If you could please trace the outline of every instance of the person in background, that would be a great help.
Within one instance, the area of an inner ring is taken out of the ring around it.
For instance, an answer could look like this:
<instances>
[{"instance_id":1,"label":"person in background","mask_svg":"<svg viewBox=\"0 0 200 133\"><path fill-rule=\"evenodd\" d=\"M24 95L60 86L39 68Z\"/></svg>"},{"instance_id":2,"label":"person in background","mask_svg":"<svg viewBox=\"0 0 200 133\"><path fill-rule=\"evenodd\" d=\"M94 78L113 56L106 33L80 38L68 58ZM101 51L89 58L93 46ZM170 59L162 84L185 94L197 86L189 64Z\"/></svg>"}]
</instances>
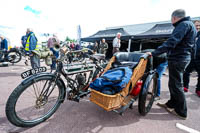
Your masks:
<instances>
[{"instance_id":1,"label":"person in background","mask_svg":"<svg viewBox=\"0 0 200 133\"><path fill-rule=\"evenodd\" d=\"M28 59L27 54L29 53L25 52L25 47L27 39L27 32L25 36L24 34L21 39L21 41L22 47L25 53L25 63L24 61L25 65L28 65Z\"/></svg>"},{"instance_id":2,"label":"person in background","mask_svg":"<svg viewBox=\"0 0 200 133\"><path fill-rule=\"evenodd\" d=\"M53 33L53 37L49 38L48 41L47 45L49 49L53 52L53 54L57 59L59 56L59 52L60 51L56 50L55 46L58 45L56 46L60 46L60 41L55 33L54 35ZM53 59L52 61L51 70L56 70L56 60Z\"/></svg>"},{"instance_id":3,"label":"person in background","mask_svg":"<svg viewBox=\"0 0 200 133\"><path fill-rule=\"evenodd\" d=\"M161 79L163 75L166 70L167 66L168 66L167 57L166 53L164 53L158 56L153 57L153 69L155 69L158 74L157 85L157 93L154 99L156 101L162 99L160 98L161 92ZM151 52L155 51L155 49L145 49L141 51L142 53Z\"/></svg>"},{"instance_id":4,"label":"person in background","mask_svg":"<svg viewBox=\"0 0 200 133\"><path fill-rule=\"evenodd\" d=\"M107 49L108 49L108 45L105 40L104 38L103 38L100 44L99 49L100 52L99 53L106 55Z\"/></svg>"},{"instance_id":5,"label":"person in background","mask_svg":"<svg viewBox=\"0 0 200 133\"><path fill-rule=\"evenodd\" d=\"M93 49L92 49L94 53L97 53L98 51L98 42L96 41L93 46Z\"/></svg>"},{"instance_id":6,"label":"person in background","mask_svg":"<svg viewBox=\"0 0 200 133\"><path fill-rule=\"evenodd\" d=\"M88 49L88 54L91 55L93 54L93 47L91 43L89 43L87 47L89 50Z\"/></svg>"},{"instance_id":7,"label":"person in background","mask_svg":"<svg viewBox=\"0 0 200 133\"><path fill-rule=\"evenodd\" d=\"M113 54L117 52L119 52L119 50L121 46L120 40L121 34L122 33L117 33L117 34L113 41Z\"/></svg>"},{"instance_id":8,"label":"person in background","mask_svg":"<svg viewBox=\"0 0 200 133\"><path fill-rule=\"evenodd\" d=\"M8 51L8 42L4 36L0 35L1 43L0 49L2 49L3 51L3 49L7 51Z\"/></svg>"},{"instance_id":9,"label":"person in background","mask_svg":"<svg viewBox=\"0 0 200 133\"><path fill-rule=\"evenodd\" d=\"M74 42L71 42L70 45L71 50L75 50L75 46Z\"/></svg>"},{"instance_id":10,"label":"person in background","mask_svg":"<svg viewBox=\"0 0 200 133\"><path fill-rule=\"evenodd\" d=\"M150 52L146 53L153 56L157 56L163 53L167 53L168 60L169 76L169 81L168 85L170 93L170 99L164 104L158 103L157 105L164 108L170 113L184 120L187 118L187 108L185 95L183 89L183 74L186 68L189 64L191 59L191 51L195 43L196 31L195 27L193 23L190 18L185 16L185 10L181 9L178 9L173 12L171 16L171 21L174 27L175 27L171 35L166 42L165 42L154 51Z\"/></svg>"},{"instance_id":11,"label":"person in background","mask_svg":"<svg viewBox=\"0 0 200 133\"><path fill-rule=\"evenodd\" d=\"M0 35L0 50L3 50L4 54L4 58L5 60L4 61L6 62L8 59L8 40L2 35ZM3 58L1 56L0 60L4 59Z\"/></svg>"},{"instance_id":12,"label":"person in background","mask_svg":"<svg viewBox=\"0 0 200 133\"><path fill-rule=\"evenodd\" d=\"M200 20L196 20L198 21L194 21L194 24L196 28L198 33L197 34L196 41L194 49L192 53L192 58L190 63L186 69L183 76L184 84L184 91L187 92L188 92L190 77L191 72L194 70L196 70L198 74L198 78L196 88L196 92L197 96L199 96L200 98Z\"/></svg>"},{"instance_id":13,"label":"person in background","mask_svg":"<svg viewBox=\"0 0 200 133\"><path fill-rule=\"evenodd\" d=\"M75 44L75 50L81 50L81 47L79 43Z\"/></svg>"},{"instance_id":14,"label":"person in background","mask_svg":"<svg viewBox=\"0 0 200 133\"><path fill-rule=\"evenodd\" d=\"M5 54L5 59L8 60L8 52L7 54L8 50L8 42L6 38L4 36L0 35L1 42L0 45L0 50L3 50ZM1 60L1 59L0 58L0 60Z\"/></svg>"},{"instance_id":15,"label":"person in background","mask_svg":"<svg viewBox=\"0 0 200 133\"><path fill-rule=\"evenodd\" d=\"M92 50L92 46L90 42L87 47L88 49Z\"/></svg>"},{"instance_id":16,"label":"person in background","mask_svg":"<svg viewBox=\"0 0 200 133\"><path fill-rule=\"evenodd\" d=\"M27 28L27 39L25 47L25 51L29 53L30 60L32 68L35 68L40 67L40 58L38 54L37 55L37 51L39 51L39 45L37 43L38 40L37 39L31 28Z\"/></svg>"},{"instance_id":17,"label":"person in background","mask_svg":"<svg viewBox=\"0 0 200 133\"><path fill-rule=\"evenodd\" d=\"M161 91L161 78L164 72L165 72L168 65L168 62L166 61L162 63L156 67L156 71L158 74L158 79L157 90L157 94L155 98L155 100L160 100L161 98L160 99Z\"/></svg>"}]
</instances>

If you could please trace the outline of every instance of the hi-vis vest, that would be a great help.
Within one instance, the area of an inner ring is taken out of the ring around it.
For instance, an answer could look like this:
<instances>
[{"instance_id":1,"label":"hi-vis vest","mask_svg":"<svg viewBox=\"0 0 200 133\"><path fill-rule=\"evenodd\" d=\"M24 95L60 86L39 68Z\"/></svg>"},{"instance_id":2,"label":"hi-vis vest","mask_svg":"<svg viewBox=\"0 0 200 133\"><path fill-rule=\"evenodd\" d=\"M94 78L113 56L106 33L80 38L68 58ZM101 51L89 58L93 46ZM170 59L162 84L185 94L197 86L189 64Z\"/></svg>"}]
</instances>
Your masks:
<instances>
[{"instance_id":1,"label":"hi-vis vest","mask_svg":"<svg viewBox=\"0 0 200 133\"><path fill-rule=\"evenodd\" d=\"M33 33L29 35L26 42L25 49L27 51L29 51L30 39L31 36L35 36L34 35ZM40 45L36 44L36 48L33 50L37 50L38 51L39 50L39 46Z\"/></svg>"}]
</instances>

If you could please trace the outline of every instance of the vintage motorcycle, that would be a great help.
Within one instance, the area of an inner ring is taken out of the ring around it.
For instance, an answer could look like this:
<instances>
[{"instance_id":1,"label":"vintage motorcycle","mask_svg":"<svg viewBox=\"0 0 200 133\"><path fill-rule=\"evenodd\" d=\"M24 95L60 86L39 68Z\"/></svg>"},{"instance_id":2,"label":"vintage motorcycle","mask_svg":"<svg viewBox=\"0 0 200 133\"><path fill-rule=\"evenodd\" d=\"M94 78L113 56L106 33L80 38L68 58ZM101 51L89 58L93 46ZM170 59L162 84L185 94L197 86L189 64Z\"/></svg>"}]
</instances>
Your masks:
<instances>
[{"instance_id":1,"label":"vintage motorcycle","mask_svg":"<svg viewBox=\"0 0 200 133\"><path fill-rule=\"evenodd\" d=\"M21 61L22 56L20 52L17 48L11 48L9 51L5 50L0 50L0 62L4 62L17 63Z\"/></svg>"},{"instance_id":2,"label":"vintage motorcycle","mask_svg":"<svg viewBox=\"0 0 200 133\"><path fill-rule=\"evenodd\" d=\"M121 53L114 55L108 63L107 63L105 68L102 66L106 65L101 63L97 57L87 54L86 56L90 58L84 62L76 64L75 63L71 64L71 63L66 64L67 53L62 50L60 55L61 55L57 62L57 68L55 72L47 73L45 67L38 68L29 70L21 74L21 77L25 79L16 87L9 97L6 106L6 115L9 121L13 124L19 127L32 127L39 124L43 122L52 116L56 111L59 107L61 103L63 103L65 99L77 102L79 102L81 98L90 94L90 101L96 104L104 109L108 111L114 111L121 114L128 108L132 108L132 105L136 100L139 96L139 101L138 108L141 115L146 115L150 110L154 101L155 96L157 91L157 73L152 69L151 65L150 57L144 54L138 53ZM120 92L114 95L109 95L98 92L89 87L90 83L94 81L98 77L110 69L112 65L116 65L115 62L120 60L123 64L124 59L126 64L128 60L134 62L128 62L135 65L134 67L132 76L129 82L124 89ZM142 82L139 87L137 86Z\"/></svg>"},{"instance_id":3,"label":"vintage motorcycle","mask_svg":"<svg viewBox=\"0 0 200 133\"><path fill-rule=\"evenodd\" d=\"M13 124L20 127L31 127L36 125L44 121L53 115L60 105L64 101L67 93L67 99L79 102L80 98L84 97L90 93L89 87L89 83L93 81L103 70L103 66L106 64L100 64L99 59L90 55L84 55L90 58L84 62L80 63L71 65L71 63L66 64L67 52L65 55L61 53L60 57L57 61L57 68L55 72L51 73L46 73L46 67L42 67L34 69L29 70L21 74L21 76L24 80L17 86L10 96L7 102L6 107L6 114L9 121ZM19 104L23 103L23 107ZM65 78L66 82L62 79Z\"/></svg>"}]
</instances>

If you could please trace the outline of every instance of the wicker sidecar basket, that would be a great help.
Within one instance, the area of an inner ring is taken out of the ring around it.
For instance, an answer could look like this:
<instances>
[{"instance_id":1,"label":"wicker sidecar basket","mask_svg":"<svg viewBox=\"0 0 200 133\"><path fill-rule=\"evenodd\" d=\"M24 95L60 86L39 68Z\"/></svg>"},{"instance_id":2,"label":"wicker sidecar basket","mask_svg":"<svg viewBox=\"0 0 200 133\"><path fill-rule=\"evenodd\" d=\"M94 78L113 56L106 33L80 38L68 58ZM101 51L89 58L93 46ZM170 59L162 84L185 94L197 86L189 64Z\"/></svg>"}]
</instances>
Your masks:
<instances>
[{"instance_id":1,"label":"wicker sidecar basket","mask_svg":"<svg viewBox=\"0 0 200 133\"><path fill-rule=\"evenodd\" d=\"M90 101L96 104L106 110L109 111L120 108L121 106L125 106L127 103L127 96L131 91L129 89L130 85L132 85L131 88L134 89L134 87L138 80L142 79L141 78L144 74L146 67L147 63L147 59L141 58L139 61L139 62L133 71L133 73L129 82L123 90L122 88L122 91L114 95L110 95L104 94L91 88L90 87L91 91ZM110 69L112 64L115 60L115 56L113 56L110 61L106 67L104 71L104 73L109 69Z\"/></svg>"}]
</instances>

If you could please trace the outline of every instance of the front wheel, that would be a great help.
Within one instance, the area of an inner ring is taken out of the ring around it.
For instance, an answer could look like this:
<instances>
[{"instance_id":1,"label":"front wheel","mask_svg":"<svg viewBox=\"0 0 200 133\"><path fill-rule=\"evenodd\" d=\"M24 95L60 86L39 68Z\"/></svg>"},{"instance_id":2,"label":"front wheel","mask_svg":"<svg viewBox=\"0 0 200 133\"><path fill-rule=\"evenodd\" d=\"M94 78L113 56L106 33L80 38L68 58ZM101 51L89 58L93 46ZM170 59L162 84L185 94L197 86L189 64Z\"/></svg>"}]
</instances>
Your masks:
<instances>
[{"instance_id":1,"label":"front wheel","mask_svg":"<svg viewBox=\"0 0 200 133\"><path fill-rule=\"evenodd\" d=\"M23 82L13 91L9 97L9 98L6 105L6 115L9 121L13 124L19 127L32 127L42 122L43 122L53 115L60 105L61 104L61 100L63 100L63 96L64 90L62 82L60 80L54 81L54 76L45 75L44 76L40 76L32 78L29 78L27 82L23 84Z\"/></svg>"},{"instance_id":2,"label":"front wheel","mask_svg":"<svg viewBox=\"0 0 200 133\"><path fill-rule=\"evenodd\" d=\"M21 61L22 56L20 52L16 51L9 51L8 54L8 61L11 63L19 63L17 62Z\"/></svg>"},{"instance_id":3,"label":"front wheel","mask_svg":"<svg viewBox=\"0 0 200 133\"><path fill-rule=\"evenodd\" d=\"M156 96L157 92L157 80L158 76L156 72L152 71L143 79L143 83L141 91L139 95L139 99L138 108L139 113L144 116L149 112L153 104L155 96Z\"/></svg>"}]
</instances>

